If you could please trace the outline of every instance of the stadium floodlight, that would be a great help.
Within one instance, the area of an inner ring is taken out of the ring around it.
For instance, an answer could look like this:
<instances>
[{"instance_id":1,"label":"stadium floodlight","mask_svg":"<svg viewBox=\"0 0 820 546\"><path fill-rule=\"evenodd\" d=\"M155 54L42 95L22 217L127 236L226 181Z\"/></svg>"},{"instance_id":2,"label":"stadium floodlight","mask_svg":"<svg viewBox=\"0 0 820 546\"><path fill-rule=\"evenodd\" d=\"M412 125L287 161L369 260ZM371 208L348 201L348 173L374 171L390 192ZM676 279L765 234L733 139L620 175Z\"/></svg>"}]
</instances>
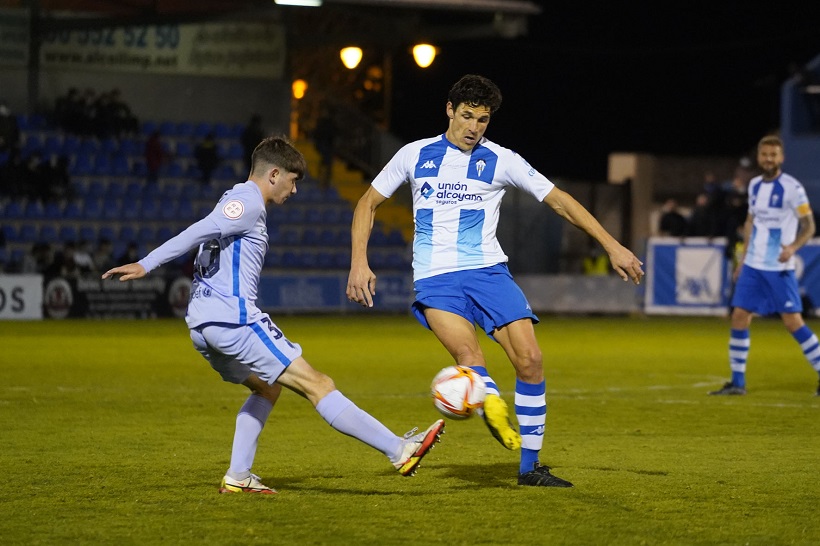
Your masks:
<instances>
[{"instance_id":1,"label":"stadium floodlight","mask_svg":"<svg viewBox=\"0 0 820 546\"><path fill-rule=\"evenodd\" d=\"M437 53L435 46L428 44L417 44L412 49L413 56L418 66L425 69L431 65Z\"/></svg>"},{"instance_id":2,"label":"stadium floodlight","mask_svg":"<svg viewBox=\"0 0 820 546\"><path fill-rule=\"evenodd\" d=\"M298 6L309 7L321 7L323 0L274 0L274 3L278 5Z\"/></svg>"},{"instance_id":3,"label":"stadium floodlight","mask_svg":"<svg viewBox=\"0 0 820 546\"><path fill-rule=\"evenodd\" d=\"M352 46L341 49L340 54L341 59L344 65L349 69L354 69L358 65L362 58L362 50L358 47Z\"/></svg>"}]
</instances>

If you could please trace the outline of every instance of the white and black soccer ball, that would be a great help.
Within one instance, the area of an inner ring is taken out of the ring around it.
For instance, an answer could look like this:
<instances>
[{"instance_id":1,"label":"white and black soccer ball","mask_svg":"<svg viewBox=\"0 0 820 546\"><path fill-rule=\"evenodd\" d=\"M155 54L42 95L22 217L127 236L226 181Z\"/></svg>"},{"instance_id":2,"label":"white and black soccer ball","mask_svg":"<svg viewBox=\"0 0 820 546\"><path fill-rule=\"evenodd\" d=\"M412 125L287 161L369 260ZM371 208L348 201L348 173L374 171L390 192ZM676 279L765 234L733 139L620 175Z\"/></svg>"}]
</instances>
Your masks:
<instances>
[{"instance_id":1,"label":"white and black soccer ball","mask_svg":"<svg viewBox=\"0 0 820 546\"><path fill-rule=\"evenodd\" d=\"M443 368L434 378L431 387L434 406L446 417L453 419L466 419L473 415L477 409L482 408L486 394L486 384L479 374L468 367L455 365Z\"/></svg>"}]
</instances>

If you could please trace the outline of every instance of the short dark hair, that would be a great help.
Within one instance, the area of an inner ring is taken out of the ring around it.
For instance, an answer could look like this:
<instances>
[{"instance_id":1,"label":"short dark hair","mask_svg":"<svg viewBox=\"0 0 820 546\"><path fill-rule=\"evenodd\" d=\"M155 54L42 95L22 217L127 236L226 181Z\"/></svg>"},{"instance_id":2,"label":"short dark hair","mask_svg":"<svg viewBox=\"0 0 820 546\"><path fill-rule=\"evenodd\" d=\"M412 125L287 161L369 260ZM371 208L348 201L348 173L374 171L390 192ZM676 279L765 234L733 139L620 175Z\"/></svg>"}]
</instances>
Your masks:
<instances>
[{"instance_id":1,"label":"short dark hair","mask_svg":"<svg viewBox=\"0 0 820 546\"><path fill-rule=\"evenodd\" d=\"M473 75L469 74L464 76L453 85L448 94L448 101L452 104L453 110L457 109L460 104L466 104L472 107L479 106L486 106L490 111L490 113L494 113L500 108L502 101L502 96L498 87L489 79L479 75Z\"/></svg>"},{"instance_id":2,"label":"short dark hair","mask_svg":"<svg viewBox=\"0 0 820 546\"><path fill-rule=\"evenodd\" d=\"M303 154L292 145L288 138L283 135L265 137L255 148L252 155L252 173L256 171L258 166L262 164L277 166L289 172L298 174L297 180L301 180L304 177L307 170L307 164Z\"/></svg>"}]
</instances>

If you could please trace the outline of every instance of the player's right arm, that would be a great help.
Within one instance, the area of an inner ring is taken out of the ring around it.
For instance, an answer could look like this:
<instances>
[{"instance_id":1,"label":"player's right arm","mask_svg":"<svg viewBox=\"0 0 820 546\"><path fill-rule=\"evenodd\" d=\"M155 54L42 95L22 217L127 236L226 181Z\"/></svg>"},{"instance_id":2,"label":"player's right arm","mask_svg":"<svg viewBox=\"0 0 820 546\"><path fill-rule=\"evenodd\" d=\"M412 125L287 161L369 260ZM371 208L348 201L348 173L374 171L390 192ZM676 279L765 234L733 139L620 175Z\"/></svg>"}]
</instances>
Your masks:
<instances>
[{"instance_id":1,"label":"player's right arm","mask_svg":"<svg viewBox=\"0 0 820 546\"><path fill-rule=\"evenodd\" d=\"M754 220L753 213L749 212L744 223L743 230L743 240L742 245L733 274L733 282L736 282L743 267L745 260L746 253L748 249Z\"/></svg>"},{"instance_id":2,"label":"player's right arm","mask_svg":"<svg viewBox=\"0 0 820 546\"><path fill-rule=\"evenodd\" d=\"M367 256L368 241L374 224L376 208L384 202L387 198L380 193L371 185L358 202L354 212L351 229L351 267L348 280L346 294L349 300L360 304L366 307L372 307L376 284L376 276L369 267Z\"/></svg>"}]
</instances>

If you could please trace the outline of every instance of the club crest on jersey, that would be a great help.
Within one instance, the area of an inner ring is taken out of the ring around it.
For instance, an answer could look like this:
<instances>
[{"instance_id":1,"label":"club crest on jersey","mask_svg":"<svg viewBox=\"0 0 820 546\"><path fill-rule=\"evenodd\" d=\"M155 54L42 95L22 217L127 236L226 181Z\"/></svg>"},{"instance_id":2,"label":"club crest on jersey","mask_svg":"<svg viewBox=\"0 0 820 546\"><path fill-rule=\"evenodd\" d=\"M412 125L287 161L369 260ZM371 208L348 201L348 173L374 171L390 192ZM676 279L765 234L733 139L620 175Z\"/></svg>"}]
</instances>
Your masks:
<instances>
[{"instance_id":1,"label":"club crest on jersey","mask_svg":"<svg viewBox=\"0 0 820 546\"><path fill-rule=\"evenodd\" d=\"M478 177L480 178L486 166L486 162L482 158L475 163Z\"/></svg>"},{"instance_id":2,"label":"club crest on jersey","mask_svg":"<svg viewBox=\"0 0 820 546\"><path fill-rule=\"evenodd\" d=\"M238 200L231 200L223 206L222 211L226 218L233 220L239 219L244 212L244 206L242 202Z\"/></svg>"}]
</instances>

